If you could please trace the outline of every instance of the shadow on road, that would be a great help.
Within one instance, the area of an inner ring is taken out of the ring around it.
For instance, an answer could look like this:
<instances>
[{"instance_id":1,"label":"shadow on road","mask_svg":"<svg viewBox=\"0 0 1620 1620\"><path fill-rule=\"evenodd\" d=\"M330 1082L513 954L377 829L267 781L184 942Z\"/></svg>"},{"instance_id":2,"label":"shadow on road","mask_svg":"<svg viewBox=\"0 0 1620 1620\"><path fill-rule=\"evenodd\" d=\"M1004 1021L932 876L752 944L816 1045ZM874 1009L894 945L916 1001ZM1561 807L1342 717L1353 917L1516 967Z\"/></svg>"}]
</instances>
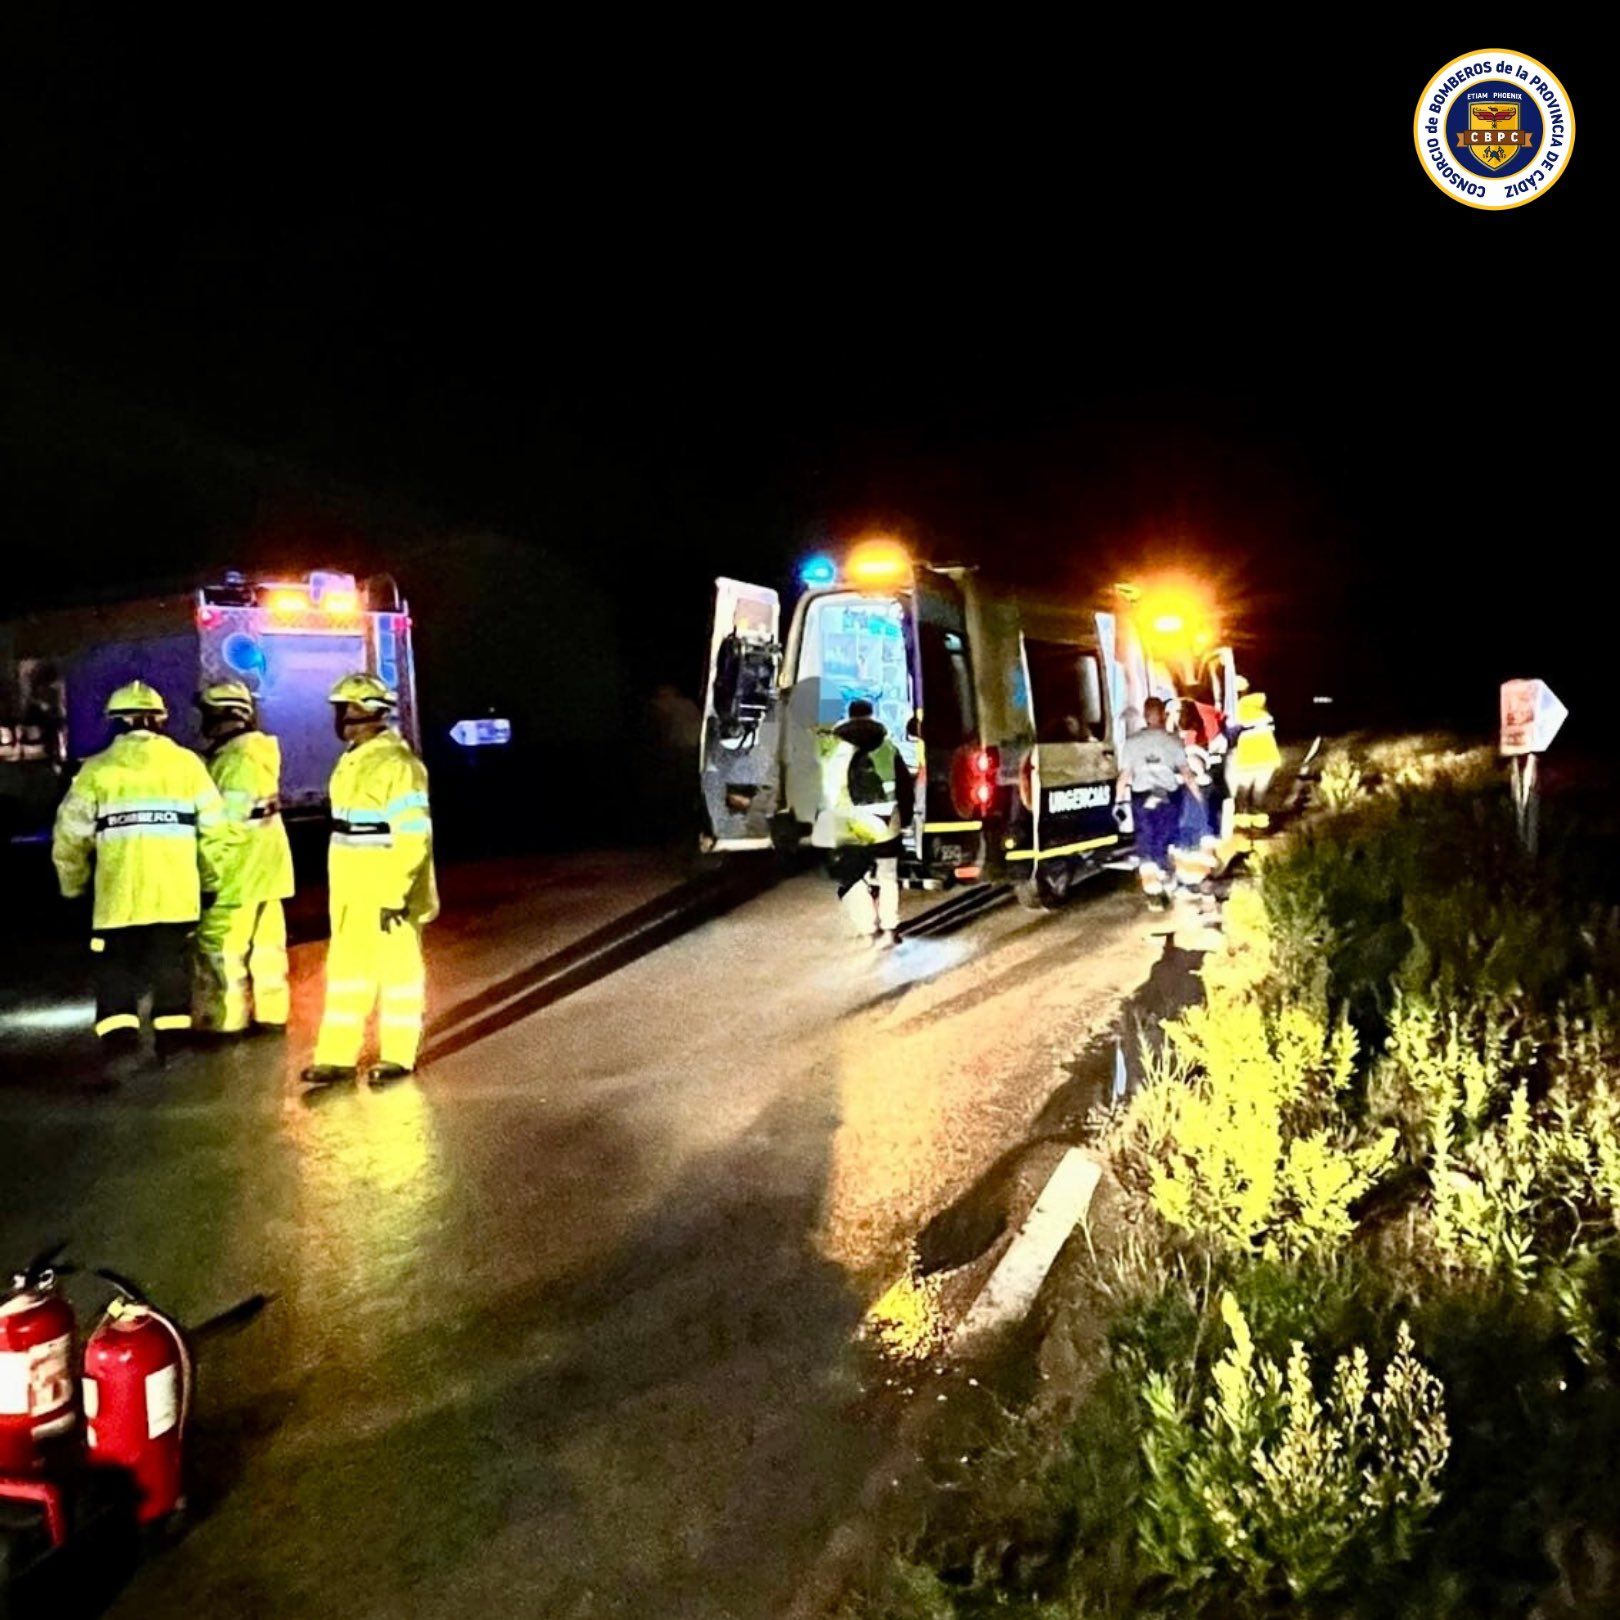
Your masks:
<instances>
[{"instance_id":1,"label":"shadow on road","mask_svg":"<svg viewBox=\"0 0 1620 1620\"><path fill-rule=\"evenodd\" d=\"M763 893L781 878L784 868L767 856L698 875L436 1015L427 1026L423 1065L455 1054L640 959L682 935Z\"/></svg>"}]
</instances>

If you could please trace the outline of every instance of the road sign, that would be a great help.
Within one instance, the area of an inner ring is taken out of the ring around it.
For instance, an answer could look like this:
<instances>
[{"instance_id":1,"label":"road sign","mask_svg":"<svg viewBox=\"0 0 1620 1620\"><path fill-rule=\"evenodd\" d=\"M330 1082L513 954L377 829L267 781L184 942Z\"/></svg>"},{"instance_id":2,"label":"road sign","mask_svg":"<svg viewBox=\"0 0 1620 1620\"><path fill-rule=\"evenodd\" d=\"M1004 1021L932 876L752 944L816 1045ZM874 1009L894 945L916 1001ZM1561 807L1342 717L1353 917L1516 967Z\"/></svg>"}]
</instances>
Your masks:
<instances>
[{"instance_id":1,"label":"road sign","mask_svg":"<svg viewBox=\"0 0 1620 1620\"><path fill-rule=\"evenodd\" d=\"M510 720L502 718L463 719L450 728L450 738L463 747L502 746L510 743L512 730Z\"/></svg>"},{"instance_id":2,"label":"road sign","mask_svg":"<svg viewBox=\"0 0 1620 1620\"><path fill-rule=\"evenodd\" d=\"M1545 752L1567 716L1567 709L1542 680L1512 680L1502 683L1500 717L1500 753L1506 757Z\"/></svg>"}]
</instances>

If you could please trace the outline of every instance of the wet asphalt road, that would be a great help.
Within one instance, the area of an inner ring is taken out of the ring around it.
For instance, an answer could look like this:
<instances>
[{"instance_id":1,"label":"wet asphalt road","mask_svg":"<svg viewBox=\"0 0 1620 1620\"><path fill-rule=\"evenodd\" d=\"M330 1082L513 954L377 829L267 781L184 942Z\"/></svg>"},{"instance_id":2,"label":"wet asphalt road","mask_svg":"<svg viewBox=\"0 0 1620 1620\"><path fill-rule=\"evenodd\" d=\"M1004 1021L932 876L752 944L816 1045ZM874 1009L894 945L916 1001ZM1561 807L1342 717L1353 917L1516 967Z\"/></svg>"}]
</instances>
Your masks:
<instances>
[{"instance_id":1,"label":"wet asphalt road","mask_svg":"<svg viewBox=\"0 0 1620 1620\"><path fill-rule=\"evenodd\" d=\"M193 1324L257 1291L275 1300L250 1327L206 1347L194 1428L197 1518L187 1539L146 1566L114 1608L117 1616L344 1616L751 1617L776 1613L883 1445L851 1336L923 1219L965 1186L1038 1110L1058 1068L1145 974L1153 951L1131 896L1108 881L1057 917L1001 909L959 933L881 954L840 938L826 881L812 874L788 882L548 1007L495 1011L416 1080L379 1094L349 1088L308 1104L293 1080L313 1037L321 947L296 950L294 1035L189 1057L108 1097L82 1087L76 954L13 952L0 1002L0 1253L20 1256L42 1239L71 1233L77 1255L136 1275L163 1304ZM667 889L673 875L655 861L576 858L450 873L447 917L429 933L430 1003L442 1022L508 976Z\"/></svg>"}]
</instances>

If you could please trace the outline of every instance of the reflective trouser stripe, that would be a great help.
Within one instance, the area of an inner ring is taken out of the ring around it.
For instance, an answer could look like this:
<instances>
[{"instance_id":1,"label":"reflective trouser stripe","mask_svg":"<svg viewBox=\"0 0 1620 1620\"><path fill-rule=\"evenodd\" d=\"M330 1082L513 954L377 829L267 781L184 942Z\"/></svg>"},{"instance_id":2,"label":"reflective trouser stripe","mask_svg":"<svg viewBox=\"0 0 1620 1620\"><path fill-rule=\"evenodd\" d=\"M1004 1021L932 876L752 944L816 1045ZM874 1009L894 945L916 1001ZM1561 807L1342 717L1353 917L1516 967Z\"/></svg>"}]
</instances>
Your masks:
<instances>
[{"instance_id":1,"label":"reflective trouser stripe","mask_svg":"<svg viewBox=\"0 0 1620 1620\"><path fill-rule=\"evenodd\" d=\"M152 1024L155 1031L162 1031L188 1029L193 1028L193 1020L191 1014L162 1014L153 1016Z\"/></svg>"},{"instance_id":2,"label":"reflective trouser stripe","mask_svg":"<svg viewBox=\"0 0 1620 1620\"><path fill-rule=\"evenodd\" d=\"M422 1031L424 975L419 928L408 924L383 931L374 906L344 909L335 920L328 954L324 1013L314 1055L316 1065L354 1066L359 1059L366 1023L379 1000L378 1039L380 1060L413 1067Z\"/></svg>"},{"instance_id":3,"label":"reflective trouser stripe","mask_svg":"<svg viewBox=\"0 0 1620 1620\"><path fill-rule=\"evenodd\" d=\"M95 1023L94 1030L97 1037L103 1037L116 1031L126 1029L139 1030L140 1024L139 1017L133 1014L119 1013L100 1019Z\"/></svg>"},{"instance_id":4,"label":"reflective trouser stripe","mask_svg":"<svg viewBox=\"0 0 1620 1620\"><path fill-rule=\"evenodd\" d=\"M285 916L279 899L252 905L211 907L196 931L197 963L194 1009L200 1027L227 1033L245 1030L251 1015L264 1024L285 1024L289 1016Z\"/></svg>"}]
</instances>

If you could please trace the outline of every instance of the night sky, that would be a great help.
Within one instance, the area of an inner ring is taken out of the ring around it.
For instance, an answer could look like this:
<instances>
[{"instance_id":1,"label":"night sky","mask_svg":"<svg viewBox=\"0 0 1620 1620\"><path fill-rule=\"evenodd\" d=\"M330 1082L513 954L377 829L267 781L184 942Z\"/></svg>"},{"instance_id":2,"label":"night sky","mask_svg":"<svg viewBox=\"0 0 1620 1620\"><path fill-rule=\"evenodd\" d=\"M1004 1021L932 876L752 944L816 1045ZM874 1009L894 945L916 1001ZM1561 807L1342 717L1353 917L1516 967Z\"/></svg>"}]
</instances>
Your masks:
<instances>
[{"instance_id":1,"label":"night sky","mask_svg":"<svg viewBox=\"0 0 1620 1620\"><path fill-rule=\"evenodd\" d=\"M1415 98L1432 70L1480 41L1475 23L1314 39L1103 40L1035 30L787 14L740 24L646 25L626 14L595 38L557 25L509 35L466 24L408 37L396 18L346 35L269 13L167 32L133 9L117 21L53 18L22 54L12 114L0 476L7 573L0 615L239 566L394 565L423 624L478 646L482 698L510 706L536 633L561 640L574 585L605 598L615 687L629 703L657 679L695 685L708 583L719 570L787 585L796 557L881 525L938 559L983 560L1078 589L1171 559L1218 572L1238 607L1247 663L1288 709L1316 690L1371 716L1485 722L1503 675L1542 673L1590 715L1608 656L1602 597L1614 519L1598 495L1609 264L1594 226L1607 151L1581 39L1503 30L1561 76L1581 122L1572 170L1533 206L1495 217L1450 202L1421 174L1409 135ZM458 536L477 535L479 580L457 567Z\"/></svg>"}]
</instances>

